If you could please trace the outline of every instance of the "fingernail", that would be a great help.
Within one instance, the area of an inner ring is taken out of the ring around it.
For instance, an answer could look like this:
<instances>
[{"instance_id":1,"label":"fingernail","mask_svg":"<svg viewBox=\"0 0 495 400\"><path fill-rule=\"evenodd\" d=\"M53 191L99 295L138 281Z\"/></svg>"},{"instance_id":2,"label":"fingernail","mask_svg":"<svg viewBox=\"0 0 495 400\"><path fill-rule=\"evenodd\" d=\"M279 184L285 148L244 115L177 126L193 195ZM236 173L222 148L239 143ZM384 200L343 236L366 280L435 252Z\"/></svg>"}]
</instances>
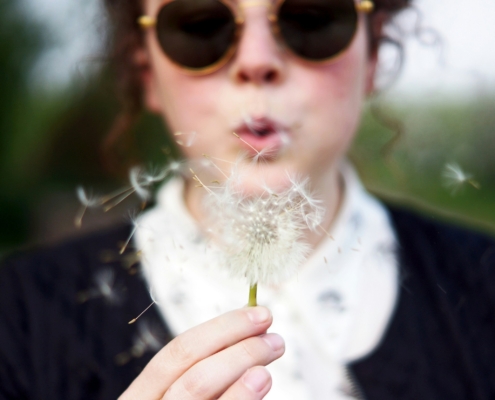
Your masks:
<instances>
[{"instance_id":1,"label":"fingernail","mask_svg":"<svg viewBox=\"0 0 495 400\"><path fill-rule=\"evenodd\" d=\"M248 309L248 315L251 321L255 324L261 324L266 322L271 318L271 314L269 310L267 308L263 307L253 307Z\"/></svg>"},{"instance_id":2,"label":"fingernail","mask_svg":"<svg viewBox=\"0 0 495 400\"><path fill-rule=\"evenodd\" d=\"M257 393L261 392L265 388L269 381L270 377L269 373L263 368L253 368L255 369L248 370L244 376L243 379L244 384L254 392Z\"/></svg>"},{"instance_id":3,"label":"fingernail","mask_svg":"<svg viewBox=\"0 0 495 400\"><path fill-rule=\"evenodd\" d=\"M272 349L273 351L277 351L285 347L285 342L283 338L280 335L276 334L267 334L261 337L268 343L268 344Z\"/></svg>"}]
</instances>

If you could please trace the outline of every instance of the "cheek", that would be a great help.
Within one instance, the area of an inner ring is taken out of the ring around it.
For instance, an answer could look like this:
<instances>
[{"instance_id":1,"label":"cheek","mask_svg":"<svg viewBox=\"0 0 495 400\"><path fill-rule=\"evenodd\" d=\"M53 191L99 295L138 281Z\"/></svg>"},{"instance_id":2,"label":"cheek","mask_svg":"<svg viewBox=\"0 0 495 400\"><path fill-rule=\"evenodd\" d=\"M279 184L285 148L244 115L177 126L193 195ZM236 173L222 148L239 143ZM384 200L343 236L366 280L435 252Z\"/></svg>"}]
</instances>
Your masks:
<instances>
[{"instance_id":1,"label":"cheek","mask_svg":"<svg viewBox=\"0 0 495 400\"><path fill-rule=\"evenodd\" d=\"M327 169L332 167L338 159L345 155L355 135L360 121L365 94L367 63L366 53L363 49L364 44L357 39L353 46L342 57L331 64L310 70L311 74L306 71L301 71L300 87L305 87L304 91L299 92L305 97L306 108L304 112L306 116L298 147L308 149L300 154L308 155L308 159L300 161L318 169Z\"/></svg>"},{"instance_id":2,"label":"cheek","mask_svg":"<svg viewBox=\"0 0 495 400\"><path fill-rule=\"evenodd\" d=\"M215 98L214 93L218 92L218 85L212 85L210 80L201 80L201 78L192 78L178 71L169 71L169 73L161 72L157 78L157 86L160 88L158 96L162 113L170 127L174 130L197 130L202 127L196 125L199 120L205 122L205 118L212 116L213 104L215 104Z\"/></svg>"},{"instance_id":3,"label":"cheek","mask_svg":"<svg viewBox=\"0 0 495 400\"><path fill-rule=\"evenodd\" d=\"M155 38L151 36L148 41L149 56L151 61L151 72L150 85L147 89L156 100L158 112L162 114L168 125L174 131L196 131L201 127L196 125L197 121L204 121L209 116L213 115L214 106L218 100L219 88L226 83L213 77L206 79L201 76L195 77L183 72L164 56Z\"/></svg>"},{"instance_id":4,"label":"cheek","mask_svg":"<svg viewBox=\"0 0 495 400\"><path fill-rule=\"evenodd\" d=\"M367 63L366 53L363 49L364 45L362 40L358 37L351 48L340 58L336 62L315 71L315 76L306 82L306 86L311 92L308 99L310 105L309 112L315 116L313 129L326 137L331 136L327 141L335 142L342 142L345 147L355 134L360 120L366 89Z\"/></svg>"},{"instance_id":5,"label":"cheek","mask_svg":"<svg viewBox=\"0 0 495 400\"><path fill-rule=\"evenodd\" d=\"M350 112L354 111L357 106L359 108L365 96L365 88L367 65L366 53L364 49L363 39L358 37L348 51L333 63L314 72L318 75L313 80L316 84L314 90L318 92L315 97L320 99L319 103L326 103L343 111L346 110Z\"/></svg>"}]
</instances>

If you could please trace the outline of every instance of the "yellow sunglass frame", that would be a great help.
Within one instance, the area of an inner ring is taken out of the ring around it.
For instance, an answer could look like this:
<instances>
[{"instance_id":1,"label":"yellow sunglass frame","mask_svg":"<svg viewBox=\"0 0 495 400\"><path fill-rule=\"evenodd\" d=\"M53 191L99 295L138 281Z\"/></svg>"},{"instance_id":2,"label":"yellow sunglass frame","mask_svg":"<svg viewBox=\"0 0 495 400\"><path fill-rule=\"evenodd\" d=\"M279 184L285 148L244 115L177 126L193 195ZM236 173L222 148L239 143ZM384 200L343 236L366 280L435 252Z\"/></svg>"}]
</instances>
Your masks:
<instances>
[{"instance_id":1,"label":"yellow sunglass frame","mask_svg":"<svg viewBox=\"0 0 495 400\"><path fill-rule=\"evenodd\" d=\"M238 3L233 0L216 0L228 7L231 11L236 23L236 29L234 39L226 52L219 60L212 64L201 68L191 68L176 62L165 54L170 61L179 68L192 75L205 75L213 73L225 65L235 53L242 33L243 26L245 21L244 10L248 8L264 6L268 8L268 19L270 22L272 32L278 43L287 51L298 59L311 64L323 64L335 61L339 56L347 50L348 46L338 53L326 59L317 61L308 59L299 55L286 45L284 39L281 35L277 22L278 18L278 11L285 0L277 0L273 2L269 0L246 0ZM356 12L359 13L369 14L373 12L375 3L371 0L360 0L355 3ZM141 29L146 30L156 27L157 19L148 15L143 15L138 18L137 22ZM160 9L171 2L181 0L166 0L161 4ZM349 44L352 43L352 39Z\"/></svg>"}]
</instances>

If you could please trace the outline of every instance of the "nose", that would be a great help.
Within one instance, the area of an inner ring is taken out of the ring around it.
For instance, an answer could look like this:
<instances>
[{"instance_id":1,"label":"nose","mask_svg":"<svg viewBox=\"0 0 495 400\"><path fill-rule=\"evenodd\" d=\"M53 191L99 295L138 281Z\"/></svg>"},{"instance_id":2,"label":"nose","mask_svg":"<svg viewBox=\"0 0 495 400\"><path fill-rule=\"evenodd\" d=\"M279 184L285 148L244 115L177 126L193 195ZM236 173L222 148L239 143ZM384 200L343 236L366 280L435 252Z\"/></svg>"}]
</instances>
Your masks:
<instances>
[{"instance_id":1,"label":"nose","mask_svg":"<svg viewBox=\"0 0 495 400\"><path fill-rule=\"evenodd\" d=\"M231 67L231 71L232 77L236 83L242 84L249 83L256 85L271 84L276 84L281 82L284 76L284 68L285 64L278 44L272 34L266 5L258 5L244 9L245 21L239 44Z\"/></svg>"}]
</instances>

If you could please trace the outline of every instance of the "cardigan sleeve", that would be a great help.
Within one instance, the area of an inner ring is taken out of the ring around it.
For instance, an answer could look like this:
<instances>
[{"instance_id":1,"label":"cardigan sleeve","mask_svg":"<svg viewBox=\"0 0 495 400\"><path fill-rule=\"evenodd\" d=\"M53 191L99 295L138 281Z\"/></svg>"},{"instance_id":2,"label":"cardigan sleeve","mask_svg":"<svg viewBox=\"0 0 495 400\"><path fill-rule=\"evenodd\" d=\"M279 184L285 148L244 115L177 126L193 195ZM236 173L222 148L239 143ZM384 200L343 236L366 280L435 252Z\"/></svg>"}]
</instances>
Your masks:
<instances>
[{"instance_id":1,"label":"cardigan sleeve","mask_svg":"<svg viewBox=\"0 0 495 400\"><path fill-rule=\"evenodd\" d=\"M152 307L136 324L128 325L129 321L141 313L152 302L149 293L139 273L138 265L130 269L127 260L130 253L120 257L117 244L129 235L129 227L124 227L71 240L62 244L17 254L10 257L0 266L0 400L8 399L51 400L74 400L89 399L108 400L117 398L135 378L159 349L158 343L163 345L171 339L168 331L156 309ZM112 296L98 291L97 277L106 277L105 285L111 288ZM152 343L146 340L151 331L157 339Z\"/></svg>"},{"instance_id":2,"label":"cardigan sleeve","mask_svg":"<svg viewBox=\"0 0 495 400\"><path fill-rule=\"evenodd\" d=\"M29 352L29 329L27 321L27 313L24 289L22 279L17 272L14 265L7 263L0 267L0 399L28 399L32 371Z\"/></svg>"},{"instance_id":3,"label":"cardigan sleeve","mask_svg":"<svg viewBox=\"0 0 495 400\"><path fill-rule=\"evenodd\" d=\"M401 280L399 299L393 317L382 342L373 353L350 365L367 399L439 399L462 400L468 399L486 400L495 398L495 284L495 243L492 238L468 230L445 224L398 209L391 209L392 221L398 237Z\"/></svg>"}]
</instances>

